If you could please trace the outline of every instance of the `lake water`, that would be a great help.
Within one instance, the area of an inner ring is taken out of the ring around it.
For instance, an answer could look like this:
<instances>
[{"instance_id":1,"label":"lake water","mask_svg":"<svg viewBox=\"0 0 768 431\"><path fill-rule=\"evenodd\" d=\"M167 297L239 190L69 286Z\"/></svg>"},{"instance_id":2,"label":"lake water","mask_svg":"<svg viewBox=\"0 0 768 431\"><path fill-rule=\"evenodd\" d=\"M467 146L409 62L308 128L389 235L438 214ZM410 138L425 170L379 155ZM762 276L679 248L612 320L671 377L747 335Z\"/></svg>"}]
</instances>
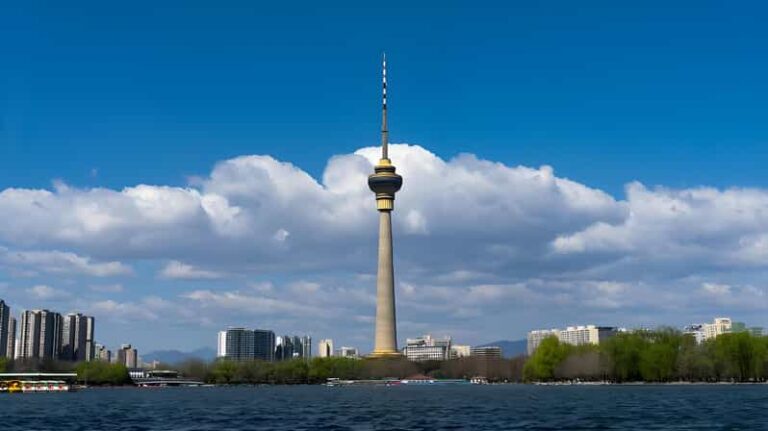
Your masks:
<instances>
[{"instance_id":1,"label":"lake water","mask_svg":"<svg viewBox=\"0 0 768 431\"><path fill-rule=\"evenodd\" d=\"M602 386L465 385L432 387L369 387L275 386L269 387L122 389L91 389L69 394L0 394L0 414L2 429L37 430L237 430L260 429L293 430L424 430L447 429L487 430L506 429L569 430L587 429L742 430L768 429L768 385Z\"/></svg>"}]
</instances>

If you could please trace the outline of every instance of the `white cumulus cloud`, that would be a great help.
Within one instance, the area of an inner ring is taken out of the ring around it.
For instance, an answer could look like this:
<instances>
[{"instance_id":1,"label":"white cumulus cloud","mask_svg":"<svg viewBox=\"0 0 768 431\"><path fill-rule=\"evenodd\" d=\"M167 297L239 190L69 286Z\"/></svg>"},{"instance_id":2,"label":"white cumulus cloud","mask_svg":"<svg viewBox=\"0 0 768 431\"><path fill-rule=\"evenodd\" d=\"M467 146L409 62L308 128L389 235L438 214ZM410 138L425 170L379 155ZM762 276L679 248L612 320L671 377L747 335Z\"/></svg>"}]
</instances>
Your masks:
<instances>
[{"instance_id":1,"label":"white cumulus cloud","mask_svg":"<svg viewBox=\"0 0 768 431\"><path fill-rule=\"evenodd\" d=\"M215 279L223 277L222 273L200 269L188 264L183 263L175 260L168 263L160 272L160 277L171 279L184 279L188 280L201 279Z\"/></svg>"},{"instance_id":2,"label":"white cumulus cloud","mask_svg":"<svg viewBox=\"0 0 768 431\"><path fill-rule=\"evenodd\" d=\"M718 189L704 186L682 189L628 183L623 196L612 196L603 191L557 175L552 167L512 166L466 154L446 159L416 145L396 144L390 154L405 183L397 196L393 218L398 298L405 331L435 326L466 335L469 327L480 333L523 332L533 327L585 323L654 324L669 319L704 319L711 315L745 313L744 319L761 319L754 304L765 304L763 280L768 273L768 190L757 188ZM144 306L154 316L191 309L202 319L217 319L226 310L267 315L324 316L336 313L352 316L371 316L375 290L377 214L366 180L379 156L379 148L370 147L330 158L319 180L293 164L262 155L246 155L222 161L185 187L141 184L121 189L72 187L58 182L52 189L10 188L0 191L0 266L12 274L33 276L38 273L79 277L132 277L171 287L180 280L212 280L202 290L162 292L161 299L183 308L138 300L147 290L94 288L90 291L121 293L129 299L97 302L96 309L121 315ZM236 280L261 280L255 284L222 288L215 285ZM121 279L99 285L89 281L85 286L115 286ZM161 267L157 278L148 271Z\"/></svg>"}]
</instances>

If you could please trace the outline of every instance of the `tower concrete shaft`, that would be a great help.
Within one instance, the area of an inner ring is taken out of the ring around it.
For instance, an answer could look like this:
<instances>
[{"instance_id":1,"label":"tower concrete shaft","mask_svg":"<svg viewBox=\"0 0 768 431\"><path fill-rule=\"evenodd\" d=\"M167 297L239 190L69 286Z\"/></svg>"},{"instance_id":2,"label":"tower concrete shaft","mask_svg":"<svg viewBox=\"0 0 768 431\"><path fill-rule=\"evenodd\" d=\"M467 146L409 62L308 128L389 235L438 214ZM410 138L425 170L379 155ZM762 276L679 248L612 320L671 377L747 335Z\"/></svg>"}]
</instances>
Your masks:
<instances>
[{"instance_id":1,"label":"tower concrete shaft","mask_svg":"<svg viewBox=\"0 0 768 431\"><path fill-rule=\"evenodd\" d=\"M377 279L377 299L374 356L390 356L399 354L397 347L396 318L392 237L391 211L380 211L379 218L378 272Z\"/></svg>"},{"instance_id":2,"label":"tower concrete shaft","mask_svg":"<svg viewBox=\"0 0 768 431\"><path fill-rule=\"evenodd\" d=\"M375 173L369 176L368 181L369 188L375 193L379 218L379 233L376 318L375 327L375 346L372 356L379 357L398 356L396 326L393 256L391 214L394 208L395 193L402 187L402 177L398 175L388 156L388 141L386 91L386 58L383 65L382 157L374 168Z\"/></svg>"}]
</instances>

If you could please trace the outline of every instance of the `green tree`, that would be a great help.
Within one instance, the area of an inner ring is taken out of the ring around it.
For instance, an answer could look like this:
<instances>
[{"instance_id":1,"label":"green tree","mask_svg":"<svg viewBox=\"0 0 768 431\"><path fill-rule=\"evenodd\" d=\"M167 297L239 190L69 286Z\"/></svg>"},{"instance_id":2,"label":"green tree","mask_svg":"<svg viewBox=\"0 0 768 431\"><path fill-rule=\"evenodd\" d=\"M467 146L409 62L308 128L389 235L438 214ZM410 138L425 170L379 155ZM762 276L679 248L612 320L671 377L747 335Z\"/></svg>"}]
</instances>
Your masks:
<instances>
[{"instance_id":1,"label":"green tree","mask_svg":"<svg viewBox=\"0 0 768 431\"><path fill-rule=\"evenodd\" d=\"M273 368L273 381L277 383L290 384L299 384L308 382L308 378L309 367L306 361L302 359L293 359L295 360L284 361L276 363Z\"/></svg>"},{"instance_id":2,"label":"green tree","mask_svg":"<svg viewBox=\"0 0 768 431\"><path fill-rule=\"evenodd\" d=\"M317 383L321 383L332 377L344 379L353 379L361 375L363 361L357 359L328 357L326 358L314 358L309 364L309 368L307 377L310 382Z\"/></svg>"},{"instance_id":3,"label":"green tree","mask_svg":"<svg viewBox=\"0 0 768 431\"><path fill-rule=\"evenodd\" d=\"M112 364L101 361L92 361L90 362L81 362L76 365L74 370L77 374L77 378L79 382L91 385L124 385L132 383L128 370L125 366L118 364Z\"/></svg>"},{"instance_id":4,"label":"green tree","mask_svg":"<svg viewBox=\"0 0 768 431\"><path fill-rule=\"evenodd\" d=\"M214 383L221 384L231 384L236 382L235 378L238 368L237 363L229 360L216 360L211 368L211 379Z\"/></svg>"},{"instance_id":5,"label":"green tree","mask_svg":"<svg viewBox=\"0 0 768 431\"><path fill-rule=\"evenodd\" d=\"M697 344L694 336L689 334L681 336L680 350L678 356L677 364L678 376L682 379L688 381L706 381L714 378L714 364L712 358L707 353L705 346Z\"/></svg>"},{"instance_id":6,"label":"green tree","mask_svg":"<svg viewBox=\"0 0 768 431\"><path fill-rule=\"evenodd\" d=\"M569 355L571 348L568 344L560 343L556 336L545 337L525 365L523 373L526 380L531 381L545 381L552 380L555 376L555 370Z\"/></svg>"},{"instance_id":7,"label":"green tree","mask_svg":"<svg viewBox=\"0 0 768 431\"><path fill-rule=\"evenodd\" d=\"M628 381L636 381L641 380L642 376L640 371L641 357L642 353L648 344L646 331L640 331L629 333L620 333L608 339L601 347L609 360L612 379L619 382Z\"/></svg>"},{"instance_id":8,"label":"green tree","mask_svg":"<svg viewBox=\"0 0 768 431\"><path fill-rule=\"evenodd\" d=\"M640 360L639 369L641 377L646 381L653 381L662 382L669 381L677 377L678 356L682 340L682 336L679 331L669 328L664 328L659 330L645 333L646 342L643 347L640 353Z\"/></svg>"}]
</instances>

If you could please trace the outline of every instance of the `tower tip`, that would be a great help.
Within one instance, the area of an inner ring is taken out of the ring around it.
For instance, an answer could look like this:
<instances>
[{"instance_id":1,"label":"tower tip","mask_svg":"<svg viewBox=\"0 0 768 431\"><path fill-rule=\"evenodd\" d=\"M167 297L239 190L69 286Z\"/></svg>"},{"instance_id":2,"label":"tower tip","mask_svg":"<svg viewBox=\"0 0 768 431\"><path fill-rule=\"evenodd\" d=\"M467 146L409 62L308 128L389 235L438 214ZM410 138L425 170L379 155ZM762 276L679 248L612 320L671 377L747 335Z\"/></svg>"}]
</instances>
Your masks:
<instances>
[{"instance_id":1,"label":"tower tip","mask_svg":"<svg viewBox=\"0 0 768 431\"><path fill-rule=\"evenodd\" d=\"M382 159L388 159L388 140L387 117L387 81L386 58L386 53L383 51L382 70Z\"/></svg>"}]
</instances>

